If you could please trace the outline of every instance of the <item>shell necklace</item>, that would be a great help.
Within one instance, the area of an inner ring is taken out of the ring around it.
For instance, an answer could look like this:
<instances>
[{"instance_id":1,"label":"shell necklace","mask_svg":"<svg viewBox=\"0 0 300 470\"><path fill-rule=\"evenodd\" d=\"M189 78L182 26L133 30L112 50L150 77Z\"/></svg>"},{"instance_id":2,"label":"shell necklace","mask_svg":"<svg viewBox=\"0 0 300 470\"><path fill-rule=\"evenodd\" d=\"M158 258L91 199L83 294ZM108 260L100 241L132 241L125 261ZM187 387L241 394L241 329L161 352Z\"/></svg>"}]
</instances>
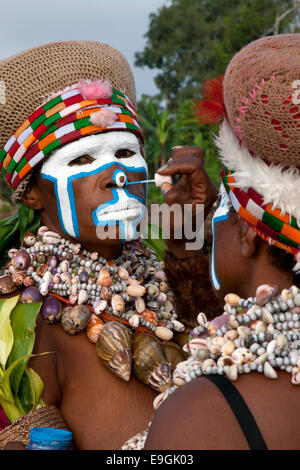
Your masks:
<instances>
[{"instance_id":1,"label":"shell necklace","mask_svg":"<svg viewBox=\"0 0 300 470\"><path fill-rule=\"evenodd\" d=\"M183 332L185 327L178 319L172 304L173 294L167 285L163 262L158 261L154 252L142 244L140 240L125 244L121 256L114 260L106 260L95 252L91 253L81 249L81 245L62 238L59 234L52 232L46 227L41 227L36 235L26 234L23 247L9 250L8 254L11 259L6 268L4 276L0 276L0 292L5 293L12 292L23 286L27 287L21 295L21 302L43 301L41 314L48 323L54 323L60 320L63 330L72 335L85 329L89 340L96 344L97 354L112 372L125 380L129 380L131 371L132 350L135 351L134 371L136 376L156 390L163 391L171 382L171 373L176 364L186 356L174 345L167 351L166 344L160 343L172 340L173 331ZM147 378L144 373L147 360L149 360ZM147 348L148 356L140 360ZM141 333L146 333L146 340L140 337ZM150 352L156 350L155 360ZM136 333L136 341L134 340L132 332ZM62 309L62 303L68 306Z\"/></svg>"},{"instance_id":2,"label":"shell necklace","mask_svg":"<svg viewBox=\"0 0 300 470\"><path fill-rule=\"evenodd\" d=\"M183 348L189 356L187 360L177 364L173 374L173 385L154 399L154 406L156 410L166 398L181 386L200 376L212 374L226 375L232 381L237 380L239 374L249 373L255 371L262 373L269 379L277 379L276 369L283 370L292 375L291 381L292 385L300 385L300 289L293 285L290 289L284 289L279 296L275 297L276 289L268 284L258 286L255 298L242 299L234 293L226 295L225 300L224 313L220 316L209 322L204 313L200 312L197 319L199 325L190 333L189 341Z\"/></svg>"}]
</instances>

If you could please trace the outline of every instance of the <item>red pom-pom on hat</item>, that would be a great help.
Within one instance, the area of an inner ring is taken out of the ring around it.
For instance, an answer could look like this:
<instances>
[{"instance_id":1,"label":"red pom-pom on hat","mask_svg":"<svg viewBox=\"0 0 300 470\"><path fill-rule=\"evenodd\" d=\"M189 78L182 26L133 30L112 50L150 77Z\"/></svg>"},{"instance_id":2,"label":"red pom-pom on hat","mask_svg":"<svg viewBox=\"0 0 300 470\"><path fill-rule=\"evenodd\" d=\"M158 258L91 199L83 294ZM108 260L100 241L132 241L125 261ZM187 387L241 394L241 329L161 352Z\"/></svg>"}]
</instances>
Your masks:
<instances>
[{"instance_id":1,"label":"red pom-pom on hat","mask_svg":"<svg viewBox=\"0 0 300 470\"><path fill-rule=\"evenodd\" d=\"M202 89L202 93L203 99L195 101L195 105L194 114L197 121L201 124L215 124L219 122L225 114L225 110L223 98L223 82L224 76L220 75L219 77L212 79L207 80L203 85Z\"/></svg>"}]
</instances>

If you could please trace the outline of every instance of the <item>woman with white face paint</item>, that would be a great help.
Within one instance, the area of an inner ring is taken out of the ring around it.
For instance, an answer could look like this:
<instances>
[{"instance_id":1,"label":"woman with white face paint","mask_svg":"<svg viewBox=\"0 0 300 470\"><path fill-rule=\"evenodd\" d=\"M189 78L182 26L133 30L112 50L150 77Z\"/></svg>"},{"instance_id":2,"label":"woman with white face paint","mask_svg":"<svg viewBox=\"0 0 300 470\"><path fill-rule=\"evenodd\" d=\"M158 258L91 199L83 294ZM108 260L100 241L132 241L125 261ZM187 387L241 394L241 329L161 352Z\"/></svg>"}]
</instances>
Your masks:
<instances>
[{"instance_id":1,"label":"woman with white face paint","mask_svg":"<svg viewBox=\"0 0 300 470\"><path fill-rule=\"evenodd\" d=\"M7 85L6 104L0 107L1 143L0 159L2 174L19 202L22 214L22 231L26 226L35 233L26 233L20 247L10 235L5 237L1 248L11 257L0 280L0 294L16 295L19 289L30 289L22 297L23 301L43 301L42 314L38 316L36 324L34 354L52 350L56 354L34 357L29 364L41 377L44 385L42 419L37 408L34 412L34 426L68 427L73 433L75 447L81 449L118 449L131 436L144 429L151 417L153 400L159 390L165 388L171 381L171 365L164 346L173 336L174 329L184 329L184 325L178 321L162 267L155 254L137 240L146 205L146 184L133 184L147 179L147 166L143 153L143 137L135 110L135 91L132 73L125 58L116 50L107 45L89 41L48 44L19 54L0 63L1 74ZM155 363L143 370L144 361L137 361L144 350L151 351L151 343L160 356ZM133 354L136 338L147 343ZM180 347L175 345L175 355L179 361L185 356ZM27 415L26 420L27 442L32 419ZM21 65L23 73L16 82L14 72ZM5 428L0 434L0 448L5 444ZM153 297L146 289L147 283L155 290ZM9 425L7 436L13 431ZM14 441L22 438L16 434Z\"/></svg>"}]
</instances>

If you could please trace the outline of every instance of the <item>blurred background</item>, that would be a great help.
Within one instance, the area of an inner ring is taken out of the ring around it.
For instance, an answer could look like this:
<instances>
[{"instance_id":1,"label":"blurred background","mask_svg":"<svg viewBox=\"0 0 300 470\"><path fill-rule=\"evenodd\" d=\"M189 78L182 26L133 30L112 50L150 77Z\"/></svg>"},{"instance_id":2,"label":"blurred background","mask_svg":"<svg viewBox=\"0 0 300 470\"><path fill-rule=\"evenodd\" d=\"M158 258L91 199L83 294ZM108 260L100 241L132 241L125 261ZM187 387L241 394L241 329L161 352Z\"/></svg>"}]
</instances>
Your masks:
<instances>
[{"instance_id":1,"label":"blurred background","mask_svg":"<svg viewBox=\"0 0 300 470\"><path fill-rule=\"evenodd\" d=\"M0 60L29 48L53 41L89 39L107 43L121 51L130 63L135 77L140 121L145 135L146 151L150 177L168 159L172 147L176 145L198 145L202 147L207 172L218 185L220 169L213 142L213 135L217 130L217 126L204 125L198 122L195 113L197 109L197 100L201 99L202 84L208 79L223 75L226 67L232 56L249 42L267 35L299 32L299 0L126 0L112 0L108 2L100 0L86 0L82 2L67 0L52 0L45 5L36 0L18 1L1 4ZM15 209L10 199L10 192L1 178L0 183L0 219L11 215ZM148 203L161 201L160 191L149 184Z\"/></svg>"}]
</instances>

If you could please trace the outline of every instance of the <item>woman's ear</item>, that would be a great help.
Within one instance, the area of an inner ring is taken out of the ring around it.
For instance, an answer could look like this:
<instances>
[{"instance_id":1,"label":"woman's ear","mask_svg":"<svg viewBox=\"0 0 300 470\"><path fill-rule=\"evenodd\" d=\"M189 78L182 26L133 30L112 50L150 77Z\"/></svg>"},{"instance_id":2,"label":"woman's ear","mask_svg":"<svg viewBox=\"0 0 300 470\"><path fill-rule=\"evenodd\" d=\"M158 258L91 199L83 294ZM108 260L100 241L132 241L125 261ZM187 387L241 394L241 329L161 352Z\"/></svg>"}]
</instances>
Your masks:
<instances>
[{"instance_id":1,"label":"woman's ear","mask_svg":"<svg viewBox=\"0 0 300 470\"><path fill-rule=\"evenodd\" d=\"M246 258L250 258L254 256L256 254L257 250L257 235L253 228L251 227L241 219L239 221L239 232L241 244L241 252L242 256Z\"/></svg>"},{"instance_id":2,"label":"woman's ear","mask_svg":"<svg viewBox=\"0 0 300 470\"><path fill-rule=\"evenodd\" d=\"M31 208L35 210L41 210L43 207L40 196L40 192L36 186L32 186L27 189L23 195L22 199L22 203L27 207Z\"/></svg>"}]
</instances>

